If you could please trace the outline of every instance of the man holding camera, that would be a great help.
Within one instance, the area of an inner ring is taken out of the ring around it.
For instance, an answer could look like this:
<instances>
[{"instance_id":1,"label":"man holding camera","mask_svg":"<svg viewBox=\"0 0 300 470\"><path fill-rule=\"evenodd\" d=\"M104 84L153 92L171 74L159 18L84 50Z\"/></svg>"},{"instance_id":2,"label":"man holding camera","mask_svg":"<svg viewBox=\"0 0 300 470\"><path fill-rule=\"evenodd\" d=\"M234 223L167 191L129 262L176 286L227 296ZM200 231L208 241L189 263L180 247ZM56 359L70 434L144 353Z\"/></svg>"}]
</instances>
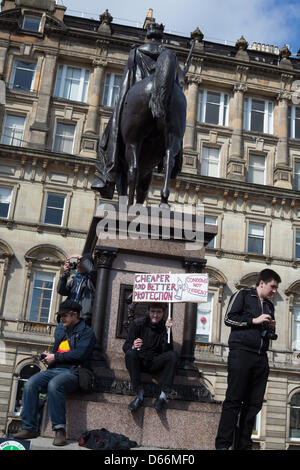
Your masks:
<instances>
[{"instance_id":1,"label":"man holding camera","mask_svg":"<svg viewBox=\"0 0 300 470\"><path fill-rule=\"evenodd\" d=\"M252 450L252 444L251 437L257 413L261 410L269 372L267 352L269 345L269 341L277 339L275 332L274 305L271 301L272 296L276 293L281 280L278 274L270 269L265 269L259 273L256 283L256 288L238 290L231 298L225 316L225 324L232 329L229 337L228 376L228 386L222 410L216 441L216 450L227 450L233 445L234 450Z\"/></svg>"},{"instance_id":2,"label":"man holding camera","mask_svg":"<svg viewBox=\"0 0 300 470\"><path fill-rule=\"evenodd\" d=\"M66 445L66 420L65 397L67 393L73 392L79 389L79 366L89 368L96 339L93 331L80 317L81 306L77 302L66 300L60 304L57 320L59 324L55 331L52 351L44 351L41 358L48 368L32 376L25 384L23 397L24 405L22 416L22 430L13 437L20 439L32 439L38 436L38 420L39 392L47 393L49 413L55 435L53 445L58 446Z\"/></svg>"},{"instance_id":3,"label":"man holding camera","mask_svg":"<svg viewBox=\"0 0 300 470\"><path fill-rule=\"evenodd\" d=\"M92 312L96 282L96 270L94 269L93 260L89 253L82 255L74 254L68 257L64 265L64 272L59 281L57 287L57 293L64 296L67 296L67 299L78 302L82 307L81 316L90 327L91 325ZM71 271L75 271L73 275L71 277ZM76 261L69 261L72 259Z\"/></svg>"}]
</instances>

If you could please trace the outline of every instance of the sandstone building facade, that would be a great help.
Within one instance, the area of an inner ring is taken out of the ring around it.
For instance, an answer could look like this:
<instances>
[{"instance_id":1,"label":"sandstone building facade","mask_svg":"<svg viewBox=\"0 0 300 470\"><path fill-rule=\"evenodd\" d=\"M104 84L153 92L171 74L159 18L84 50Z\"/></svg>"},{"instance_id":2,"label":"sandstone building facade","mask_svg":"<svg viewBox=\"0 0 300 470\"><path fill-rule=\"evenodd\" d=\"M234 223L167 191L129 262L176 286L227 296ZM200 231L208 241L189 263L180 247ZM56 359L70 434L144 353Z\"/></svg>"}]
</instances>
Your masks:
<instances>
[{"instance_id":1,"label":"sandstone building facade","mask_svg":"<svg viewBox=\"0 0 300 470\"><path fill-rule=\"evenodd\" d=\"M100 197L91 190L98 142L112 112L126 60L133 44L143 44L146 29L115 24L107 10L96 20L69 16L65 7L57 5L54 0L2 0L0 18L0 363L0 424L2 429L12 428L20 418L22 383L42 366L36 356L51 344L59 298L56 287L65 257L82 251L89 225ZM257 419L254 435L258 447L264 449L285 449L300 446L300 358L300 277L298 269L300 262L300 108L295 82L300 79L300 63L298 58L292 58L286 45L279 50L251 48L242 36L233 47L206 41L197 27L191 35L195 45L185 87L187 102L187 126L184 141L184 162L182 172L171 186L170 204L204 204L206 223L218 226L218 234L206 249L207 271L210 276L210 292L207 304L199 304L195 356L197 365L216 399L223 400L226 387L227 340L229 332L223 321L226 306L230 295L238 288L252 285L257 273L266 267L274 269L283 279L275 300L278 340L272 344L269 354L271 370L263 408ZM192 38L166 34L164 41L177 55L182 65L187 56ZM162 177L156 173L148 199L149 204L158 202ZM154 20L149 14L144 24Z\"/></svg>"}]
</instances>

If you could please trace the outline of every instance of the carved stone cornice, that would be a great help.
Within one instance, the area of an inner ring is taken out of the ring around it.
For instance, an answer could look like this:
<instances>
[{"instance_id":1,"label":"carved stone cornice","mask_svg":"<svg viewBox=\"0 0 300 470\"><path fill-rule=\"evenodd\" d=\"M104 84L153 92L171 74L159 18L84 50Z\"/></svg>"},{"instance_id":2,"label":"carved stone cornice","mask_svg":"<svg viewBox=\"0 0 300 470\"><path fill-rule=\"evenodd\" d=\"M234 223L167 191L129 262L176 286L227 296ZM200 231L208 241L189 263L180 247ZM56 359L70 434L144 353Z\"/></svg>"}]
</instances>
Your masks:
<instances>
[{"instance_id":1,"label":"carved stone cornice","mask_svg":"<svg viewBox=\"0 0 300 470\"><path fill-rule=\"evenodd\" d=\"M108 63L108 60L100 57L100 58L93 59L92 64L92 65L94 68L99 67L101 68L102 66L103 68L107 67Z\"/></svg>"},{"instance_id":2,"label":"carved stone cornice","mask_svg":"<svg viewBox=\"0 0 300 470\"><path fill-rule=\"evenodd\" d=\"M245 93L247 91L248 87L246 83L238 82L234 84L233 89L234 92L240 92Z\"/></svg>"},{"instance_id":3,"label":"carved stone cornice","mask_svg":"<svg viewBox=\"0 0 300 470\"><path fill-rule=\"evenodd\" d=\"M188 273L202 273L204 268L206 267L207 260L206 259L186 258L183 261L183 265Z\"/></svg>"},{"instance_id":4,"label":"carved stone cornice","mask_svg":"<svg viewBox=\"0 0 300 470\"><path fill-rule=\"evenodd\" d=\"M236 70L236 78L238 82L246 81L248 76L248 74L250 67L245 65L237 65Z\"/></svg>"},{"instance_id":5,"label":"carved stone cornice","mask_svg":"<svg viewBox=\"0 0 300 470\"><path fill-rule=\"evenodd\" d=\"M190 84L195 84L200 85L202 81L202 79L198 74L188 73L186 76L187 83Z\"/></svg>"},{"instance_id":6,"label":"carved stone cornice","mask_svg":"<svg viewBox=\"0 0 300 470\"><path fill-rule=\"evenodd\" d=\"M292 93L288 91L282 90L277 94L276 99L277 101L286 100L290 101L292 98Z\"/></svg>"}]
</instances>

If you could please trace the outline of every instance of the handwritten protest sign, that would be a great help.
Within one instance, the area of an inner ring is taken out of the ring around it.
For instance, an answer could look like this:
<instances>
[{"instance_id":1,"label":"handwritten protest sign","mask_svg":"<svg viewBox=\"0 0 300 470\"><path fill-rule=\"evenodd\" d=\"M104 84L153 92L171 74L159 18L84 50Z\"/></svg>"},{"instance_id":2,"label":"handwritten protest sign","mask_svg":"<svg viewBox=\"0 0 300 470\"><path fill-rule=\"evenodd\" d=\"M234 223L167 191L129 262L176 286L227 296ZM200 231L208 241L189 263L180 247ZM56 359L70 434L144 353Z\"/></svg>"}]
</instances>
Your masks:
<instances>
[{"instance_id":1,"label":"handwritten protest sign","mask_svg":"<svg viewBox=\"0 0 300 470\"><path fill-rule=\"evenodd\" d=\"M133 297L133 302L167 302L171 303L182 302L207 302L208 290L208 274L195 273L191 274L182 274L164 273L154 274L135 274L134 282Z\"/></svg>"}]
</instances>

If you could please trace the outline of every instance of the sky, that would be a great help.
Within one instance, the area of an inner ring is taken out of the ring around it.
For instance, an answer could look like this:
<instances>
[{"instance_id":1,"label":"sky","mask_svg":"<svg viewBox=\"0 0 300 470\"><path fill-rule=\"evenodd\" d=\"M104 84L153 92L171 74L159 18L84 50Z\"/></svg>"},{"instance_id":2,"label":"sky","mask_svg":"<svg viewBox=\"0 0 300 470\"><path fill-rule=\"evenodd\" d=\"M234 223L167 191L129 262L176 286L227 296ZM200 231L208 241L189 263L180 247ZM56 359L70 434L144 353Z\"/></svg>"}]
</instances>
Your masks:
<instances>
[{"instance_id":1,"label":"sky","mask_svg":"<svg viewBox=\"0 0 300 470\"><path fill-rule=\"evenodd\" d=\"M141 27L147 14L149 8L153 8L153 16L157 22L165 24L165 31L189 37L191 32L198 26L204 35L204 40L225 43L232 45L243 35L250 45L254 42L276 45L280 48L286 43L294 56L300 47L300 0L292 0L186 0L177 1L171 0L84 0L57 0L57 4L67 6L67 14L97 19L107 8L113 17L113 22Z\"/></svg>"}]
</instances>

